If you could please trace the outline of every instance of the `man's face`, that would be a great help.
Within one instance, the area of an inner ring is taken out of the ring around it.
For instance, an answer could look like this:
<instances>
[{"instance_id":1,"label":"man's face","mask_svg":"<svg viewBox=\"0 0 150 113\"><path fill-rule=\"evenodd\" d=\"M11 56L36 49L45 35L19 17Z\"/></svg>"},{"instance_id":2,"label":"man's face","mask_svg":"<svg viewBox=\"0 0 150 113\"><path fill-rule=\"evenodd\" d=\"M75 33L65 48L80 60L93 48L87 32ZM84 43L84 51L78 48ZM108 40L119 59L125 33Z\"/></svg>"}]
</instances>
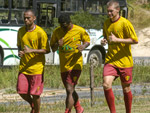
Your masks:
<instances>
[{"instance_id":1,"label":"man's face","mask_svg":"<svg viewBox=\"0 0 150 113\"><path fill-rule=\"evenodd\" d=\"M34 24L34 22L36 18L33 13L29 11L30 12L25 12L24 15L24 22L26 26L32 26L30 25Z\"/></svg>"},{"instance_id":2,"label":"man's face","mask_svg":"<svg viewBox=\"0 0 150 113\"><path fill-rule=\"evenodd\" d=\"M67 22L63 23L60 23L61 28L65 31L68 31L66 30L70 29L70 23L65 23Z\"/></svg>"},{"instance_id":3,"label":"man's face","mask_svg":"<svg viewBox=\"0 0 150 113\"><path fill-rule=\"evenodd\" d=\"M113 4L112 6L107 7L107 13L110 19L114 19L115 17L119 15L119 8L115 8Z\"/></svg>"}]
</instances>

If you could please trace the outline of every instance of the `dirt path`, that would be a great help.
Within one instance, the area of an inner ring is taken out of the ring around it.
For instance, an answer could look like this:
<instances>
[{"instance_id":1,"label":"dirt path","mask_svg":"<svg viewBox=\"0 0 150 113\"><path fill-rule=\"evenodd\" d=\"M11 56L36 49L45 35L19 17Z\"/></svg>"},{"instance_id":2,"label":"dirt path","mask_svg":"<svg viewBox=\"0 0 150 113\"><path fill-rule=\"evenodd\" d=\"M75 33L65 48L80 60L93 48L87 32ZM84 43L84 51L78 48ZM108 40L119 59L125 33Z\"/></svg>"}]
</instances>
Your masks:
<instances>
[{"instance_id":1,"label":"dirt path","mask_svg":"<svg viewBox=\"0 0 150 113\"><path fill-rule=\"evenodd\" d=\"M42 103L54 103L60 101L65 100L66 96L66 93L64 89L44 89L44 90L41 96ZM23 98L22 100L21 97L17 94L6 94L3 89L2 91L1 89L0 94L0 104L5 103L16 102L20 103L18 102L24 102ZM140 85L141 84L137 85L133 85L132 84L131 89L133 93L133 94L138 96L141 95L150 95L150 84L144 84ZM80 98L84 99L88 98L89 99L91 95L90 90L90 88L84 87L77 87L76 90L78 93L80 97ZM101 87L96 87L98 88L94 88L94 95L97 96L104 96L103 92L103 88ZM120 86L113 86L114 93L117 95L123 95L122 92L122 87Z\"/></svg>"},{"instance_id":2,"label":"dirt path","mask_svg":"<svg viewBox=\"0 0 150 113\"><path fill-rule=\"evenodd\" d=\"M150 27L146 28L145 28L139 31L137 31L137 35L139 40L139 43L134 45L132 45L132 52L133 56L141 56L145 57L150 56Z\"/></svg>"},{"instance_id":3,"label":"dirt path","mask_svg":"<svg viewBox=\"0 0 150 113\"><path fill-rule=\"evenodd\" d=\"M2 90L0 90L0 103L10 102L15 101L23 101L21 97L20 98L19 94L14 93L16 94L7 94L4 89ZM41 98L52 97L56 97L57 99L57 96L61 96L59 95L65 96L65 92L66 93L64 89L44 89L43 93L41 94ZM91 88L76 88L77 91L80 92L88 91L89 93L90 89ZM96 88L95 89L96 91Z\"/></svg>"}]
</instances>

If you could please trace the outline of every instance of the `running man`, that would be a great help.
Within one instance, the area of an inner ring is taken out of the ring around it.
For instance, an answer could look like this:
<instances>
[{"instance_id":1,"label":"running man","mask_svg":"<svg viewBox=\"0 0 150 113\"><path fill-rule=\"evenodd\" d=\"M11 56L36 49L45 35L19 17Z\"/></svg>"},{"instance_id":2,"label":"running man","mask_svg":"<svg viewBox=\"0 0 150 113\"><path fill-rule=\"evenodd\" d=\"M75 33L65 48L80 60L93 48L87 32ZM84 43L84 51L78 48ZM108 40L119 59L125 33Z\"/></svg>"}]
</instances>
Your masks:
<instances>
[{"instance_id":1,"label":"running man","mask_svg":"<svg viewBox=\"0 0 150 113\"><path fill-rule=\"evenodd\" d=\"M108 12L109 19L106 20L103 27L103 33L104 39L100 43L106 45L104 44L108 43L108 51L106 55L104 68L103 71L103 85L105 97L111 113L116 113L115 104L115 98L112 89L112 82L118 77L120 77L123 90L126 113L131 113L132 99L132 95L130 87L130 85L132 82L132 77L133 61L131 51L131 44L136 44L138 43L138 39L132 25L128 20L124 18L119 15L120 7L118 2L114 1L109 1L107 4L107 14Z\"/></svg>"},{"instance_id":2,"label":"running man","mask_svg":"<svg viewBox=\"0 0 150 113\"><path fill-rule=\"evenodd\" d=\"M49 46L47 34L45 32L42 28L36 25L35 25L34 21L36 20L36 17L33 11L32 10L28 10L24 12L24 20L25 26L21 27L18 32L17 47L18 45L18 52L21 59L20 60L19 70L17 86L17 91L22 98L30 104L31 108L31 113L39 113L40 111L40 94L42 93L43 89L44 82L43 79L45 60L45 54L50 52L50 46Z\"/></svg>"},{"instance_id":3,"label":"running man","mask_svg":"<svg viewBox=\"0 0 150 113\"><path fill-rule=\"evenodd\" d=\"M73 106L75 107L76 111L76 113L83 113L84 109L82 108L80 104L78 95L76 91L75 92L75 87L80 76L82 68L82 50L89 46L90 42L90 39L88 33L82 27L72 24L71 20L69 15L63 14L65 15L61 15L58 19L60 26L54 30L50 43L50 45L52 49L53 52L57 50L59 46L60 69L61 67L61 77L66 90L67 95L66 100L66 108L65 113L71 113L71 110Z\"/></svg>"}]
</instances>

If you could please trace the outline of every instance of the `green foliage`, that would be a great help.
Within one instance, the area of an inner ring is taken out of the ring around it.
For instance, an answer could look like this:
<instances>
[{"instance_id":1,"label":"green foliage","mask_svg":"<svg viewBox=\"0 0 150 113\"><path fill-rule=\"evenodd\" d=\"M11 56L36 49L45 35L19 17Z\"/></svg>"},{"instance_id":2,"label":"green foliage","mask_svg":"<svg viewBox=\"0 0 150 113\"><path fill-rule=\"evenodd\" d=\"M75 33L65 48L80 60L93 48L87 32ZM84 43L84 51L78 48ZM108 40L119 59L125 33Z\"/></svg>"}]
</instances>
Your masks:
<instances>
[{"instance_id":1,"label":"green foliage","mask_svg":"<svg viewBox=\"0 0 150 113\"><path fill-rule=\"evenodd\" d=\"M150 3L148 4L144 4L140 7L150 10Z\"/></svg>"},{"instance_id":2,"label":"green foliage","mask_svg":"<svg viewBox=\"0 0 150 113\"><path fill-rule=\"evenodd\" d=\"M128 4L132 7L129 7L129 13L128 17L129 16L128 18L131 22L135 28L135 29L139 30L137 29L142 29L150 26L150 22L149 24L150 18L150 12L149 14L150 6L150 1L148 1L148 4L144 4L140 3L143 1L137 0L127 0Z\"/></svg>"},{"instance_id":3,"label":"green foliage","mask_svg":"<svg viewBox=\"0 0 150 113\"><path fill-rule=\"evenodd\" d=\"M62 88L63 86L62 82L61 81L60 71L60 67L59 66L55 66L51 65L49 66L45 66L45 70L44 77L45 81L44 79L45 82L44 83L46 88Z\"/></svg>"},{"instance_id":4,"label":"green foliage","mask_svg":"<svg viewBox=\"0 0 150 113\"><path fill-rule=\"evenodd\" d=\"M78 84L80 86L89 86L90 84L90 65L88 64L86 65L84 65L83 68L80 78ZM102 84L102 72L103 68L98 66L99 67L94 68L93 70L94 82L94 86L97 87L101 86Z\"/></svg>"},{"instance_id":5,"label":"green foliage","mask_svg":"<svg viewBox=\"0 0 150 113\"><path fill-rule=\"evenodd\" d=\"M133 83L149 83L150 81L150 70L149 66L139 65L134 65L133 72L132 71L133 77Z\"/></svg>"},{"instance_id":6,"label":"green foliage","mask_svg":"<svg viewBox=\"0 0 150 113\"><path fill-rule=\"evenodd\" d=\"M71 15L71 19L74 24L81 26L84 28L89 29L93 28L94 29L101 29L104 22L106 18L106 16L99 15L95 16L97 15L93 15L87 12L81 11L76 12L74 15Z\"/></svg>"},{"instance_id":7,"label":"green foliage","mask_svg":"<svg viewBox=\"0 0 150 113\"><path fill-rule=\"evenodd\" d=\"M18 72L18 66L14 67L13 66L10 68L4 68L0 69L0 82L1 86L0 84L0 89L5 88L15 88L16 87Z\"/></svg>"},{"instance_id":8,"label":"green foliage","mask_svg":"<svg viewBox=\"0 0 150 113\"><path fill-rule=\"evenodd\" d=\"M9 93L14 93L14 91L13 89L17 88L16 87L18 72L18 67L13 67L5 69L0 69L0 85L1 83L0 88L1 89L7 88L6 92ZM62 88L64 87L62 82L61 80L60 71L60 67L58 66L51 65L49 66L45 66L44 77L45 84L44 82L45 88ZM147 66L141 65L134 65L133 72L133 82L134 84L141 83L149 83L150 81L150 69L148 65ZM88 65L84 65L83 68L80 79L79 78L78 86L89 86L90 84L90 66ZM98 68L94 68L93 73L94 71L95 87L98 87L102 85L102 75L103 67L96 67ZM120 85L120 81L118 78L114 83L113 85ZM12 90L9 89L12 88Z\"/></svg>"},{"instance_id":9,"label":"green foliage","mask_svg":"<svg viewBox=\"0 0 150 113\"><path fill-rule=\"evenodd\" d=\"M102 26L104 22L107 17L108 16L97 15L93 15L87 12L83 11L79 11L77 12L73 15L71 15L71 17L72 23L80 26L86 29L98 29L96 30L102 29ZM58 27L59 26L58 19L56 18L54 18L53 23L54 23L52 27L48 28L43 28L50 37L54 29Z\"/></svg>"},{"instance_id":10,"label":"green foliage","mask_svg":"<svg viewBox=\"0 0 150 113\"><path fill-rule=\"evenodd\" d=\"M58 20L59 19L55 18L53 20L53 26L49 27L43 27L43 28L49 37L53 34L52 33L56 27L57 28L59 25Z\"/></svg>"}]
</instances>

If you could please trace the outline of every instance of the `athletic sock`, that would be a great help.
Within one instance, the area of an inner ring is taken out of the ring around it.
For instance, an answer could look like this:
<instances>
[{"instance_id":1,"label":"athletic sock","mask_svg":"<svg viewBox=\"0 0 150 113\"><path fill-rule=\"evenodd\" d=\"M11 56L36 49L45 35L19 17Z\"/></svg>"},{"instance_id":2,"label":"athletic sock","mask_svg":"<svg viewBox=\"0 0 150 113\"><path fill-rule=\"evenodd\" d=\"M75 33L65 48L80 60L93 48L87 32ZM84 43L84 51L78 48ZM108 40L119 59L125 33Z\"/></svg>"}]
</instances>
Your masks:
<instances>
[{"instance_id":1,"label":"athletic sock","mask_svg":"<svg viewBox=\"0 0 150 113\"><path fill-rule=\"evenodd\" d=\"M104 89L104 92L107 103L109 107L111 113L116 113L115 104L115 98L113 93L112 88L107 90Z\"/></svg>"},{"instance_id":2,"label":"athletic sock","mask_svg":"<svg viewBox=\"0 0 150 113\"><path fill-rule=\"evenodd\" d=\"M66 108L65 111L65 113L71 113L71 110L68 108Z\"/></svg>"},{"instance_id":3,"label":"athletic sock","mask_svg":"<svg viewBox=\"0 0 150 113\"><path fill-rule=\"evenodd\" d=\"M76 110L76 113L83 113L84 110L81 106L79 100L75 103L75 105L74 106Z\"/></svg>"},{"instance_id":4,"label":"athletic sock","mask_svg":"<svg viewBox=\"0 0 150 113\"><path fill-rule=\"evenodd\" d=\"M79 100L74 104L75 109L80 109L81 107Z\"/></svg>"},{"instance_id":5,"label":"athletic sock","mask_svg":"<svg viewBox=\"0 0 150 113\"><path fill-rule=\"evenodd\" d=\"M124 100L126 109L126 113L131 113L132 99L132 92L130 91L126 93L124 91Z\"/></svg>"}]
</instances>

